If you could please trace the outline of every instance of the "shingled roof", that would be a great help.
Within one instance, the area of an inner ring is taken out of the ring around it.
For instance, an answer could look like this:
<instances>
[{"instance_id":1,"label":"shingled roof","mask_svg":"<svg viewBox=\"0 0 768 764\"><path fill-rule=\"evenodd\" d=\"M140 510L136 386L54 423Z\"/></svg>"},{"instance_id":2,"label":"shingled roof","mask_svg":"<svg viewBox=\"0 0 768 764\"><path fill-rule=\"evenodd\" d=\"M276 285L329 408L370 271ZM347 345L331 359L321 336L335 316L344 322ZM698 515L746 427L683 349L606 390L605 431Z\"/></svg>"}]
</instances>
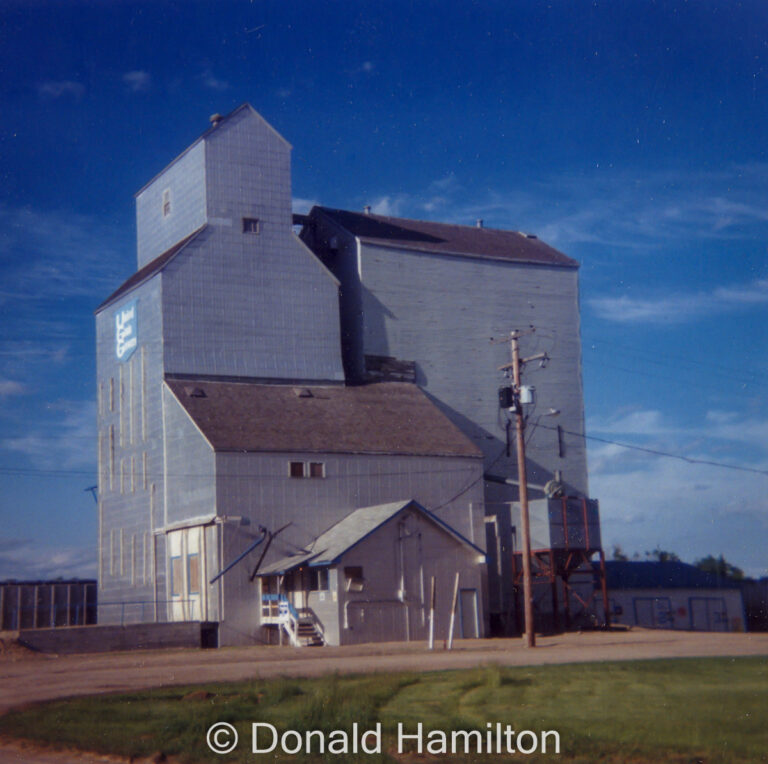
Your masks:
<instances>
[{"instance_id":1,"label":"shingled roof","mask_svg":"<svg viewBox=\"0 0 768 764\"><path fill-rule=\"evenodd\" d=\"M349 453L482 457L480 450L436 408L417 386L406 383L387 382L354 387L334 386L304 387L233 382L169 379L166 383L213 448L218 451Z\"/></svg>"},{"instance_id":2,"label":"shingled roof","mask_svg":"<svg viewBox=\"0 0 768 764\"><path fill-rule=\"evenodd\" d=\"M407 219L360 213L323 207L314 207L311 214L322 214L353 235L370 244L451 255L461 255L576 268L579 263L546 244L534 236L515 231Z\"/></svg>"},{"instance_id":3,"label":"shingled roof","mask_svg":"<svg viewBox=\"0 0 768 764\"><path fill-rule=\"evenodd\" d=\"M300 565L319 566L336 564L343 554L369 536L387 522L407 508L420 513L459 542L483 556L484 552L438 517L413 500L404 500L385 504L362 508L353 511L314 540L306 552L290 555L267 565L259 572L259 576L282 574Z\"/></svg>"}]
</instances>

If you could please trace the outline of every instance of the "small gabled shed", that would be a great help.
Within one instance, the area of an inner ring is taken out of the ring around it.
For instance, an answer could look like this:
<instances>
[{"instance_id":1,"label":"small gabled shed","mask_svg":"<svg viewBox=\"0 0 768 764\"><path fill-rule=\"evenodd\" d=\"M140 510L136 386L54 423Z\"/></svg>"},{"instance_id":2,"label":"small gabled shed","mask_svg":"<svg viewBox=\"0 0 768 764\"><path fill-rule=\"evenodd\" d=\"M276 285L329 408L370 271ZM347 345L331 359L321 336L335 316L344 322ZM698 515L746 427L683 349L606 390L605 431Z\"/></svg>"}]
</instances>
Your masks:
<instances>
[{"instance_id":1,"label":"small gabled shed","mask_svg":"<svg viewBox=\"0 0 768 764\"><path fill-rule=\"evenodd\" d=\"M447 639L455 576L460 576L455 636L467 638L485 635L485 555L483 551L416 501L404 500L355 510L316 538L304 552L279 559L261 570L263 611L261 623L277 637L280 629L294 645L302 641L338 645L365 642L422 640L428 637L431 582L434 576L436 584L435 638Z\"/></svg>"}]
</instances>

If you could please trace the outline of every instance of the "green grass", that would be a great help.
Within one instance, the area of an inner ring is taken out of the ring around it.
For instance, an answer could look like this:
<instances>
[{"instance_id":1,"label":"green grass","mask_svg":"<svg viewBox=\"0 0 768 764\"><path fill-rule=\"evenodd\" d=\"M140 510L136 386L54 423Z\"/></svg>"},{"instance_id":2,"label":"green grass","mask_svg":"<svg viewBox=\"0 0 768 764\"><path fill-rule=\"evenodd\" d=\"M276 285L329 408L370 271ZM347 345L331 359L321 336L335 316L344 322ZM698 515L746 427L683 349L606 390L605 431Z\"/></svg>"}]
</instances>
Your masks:
<instances>
[{"instance_id":1,"label":"green grass","mask_svg":"<svg viewBox=\"0 0 768 764\"><path fill-rule=\"evenodd\" d=\"M258 760L250 751L250 722L268 721L280 730L350 730L354 721L364 730L381 721L385 740L382 755L263 756L271 761L361 761L372 764L388 761L500 762L509 760L587 762L768 762L768 657L669 660L513 668L487 666L465 671L272 680L155 690L42 704L0 717L0 734L127 756L145 756L161 751L187 762L234 762ZM561 741L561 756L397 755L394 732L401 721L412 731L419 720L427 730L485 729L488 722L511 724L515 730L558 730ZM240 746L230 755L217 755L208 750L204 739L210 725L222 721L235 725L240 735ZM186 698L194 689L211 694Z\"/></svg>"}]
</instances>

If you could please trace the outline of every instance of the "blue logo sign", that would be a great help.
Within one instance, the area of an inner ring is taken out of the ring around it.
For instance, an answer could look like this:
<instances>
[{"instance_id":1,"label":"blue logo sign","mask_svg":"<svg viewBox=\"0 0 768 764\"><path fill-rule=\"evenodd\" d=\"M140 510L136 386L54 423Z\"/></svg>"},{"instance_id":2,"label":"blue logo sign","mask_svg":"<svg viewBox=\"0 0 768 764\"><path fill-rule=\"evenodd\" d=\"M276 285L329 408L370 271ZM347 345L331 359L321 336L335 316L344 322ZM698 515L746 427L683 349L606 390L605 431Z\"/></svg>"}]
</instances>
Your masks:
<instances>
[{"instance_id":1,"label":"blue logo sign","mask_svg":"<svg viewBox=\"0 0 768 764\"><path fill-rule=\"evenodd\" d=\"M115 338L116 342L115 349L118 360L123 361L127 361L131 356L135 350L138 344L138 320L137 299L117 310L115 317Z\"/></svg>"}]
</instances>

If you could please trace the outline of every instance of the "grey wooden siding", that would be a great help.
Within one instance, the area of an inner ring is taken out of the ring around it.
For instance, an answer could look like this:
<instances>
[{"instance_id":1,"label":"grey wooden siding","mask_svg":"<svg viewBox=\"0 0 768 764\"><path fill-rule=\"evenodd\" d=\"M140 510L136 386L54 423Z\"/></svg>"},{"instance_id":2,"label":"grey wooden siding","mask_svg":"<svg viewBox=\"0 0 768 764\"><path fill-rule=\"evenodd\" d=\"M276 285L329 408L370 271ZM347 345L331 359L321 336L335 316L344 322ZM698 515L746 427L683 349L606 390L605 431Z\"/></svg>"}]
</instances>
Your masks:
<instances>
[{"instance_id":1,"label":"grey wooden siding","mask_svg":"<svg viewBox=\"0 0 768 764\"><path fill-rule=\"evenodd\" d=\"M207 214L206 208L205 143L202 139L170 165L146 187L136 195L138 269L142 267L198 228L206 222ZM167 190L170 195L170 212L167 216L163 215L163 193Z\"/></svg>"}]
</instances>

